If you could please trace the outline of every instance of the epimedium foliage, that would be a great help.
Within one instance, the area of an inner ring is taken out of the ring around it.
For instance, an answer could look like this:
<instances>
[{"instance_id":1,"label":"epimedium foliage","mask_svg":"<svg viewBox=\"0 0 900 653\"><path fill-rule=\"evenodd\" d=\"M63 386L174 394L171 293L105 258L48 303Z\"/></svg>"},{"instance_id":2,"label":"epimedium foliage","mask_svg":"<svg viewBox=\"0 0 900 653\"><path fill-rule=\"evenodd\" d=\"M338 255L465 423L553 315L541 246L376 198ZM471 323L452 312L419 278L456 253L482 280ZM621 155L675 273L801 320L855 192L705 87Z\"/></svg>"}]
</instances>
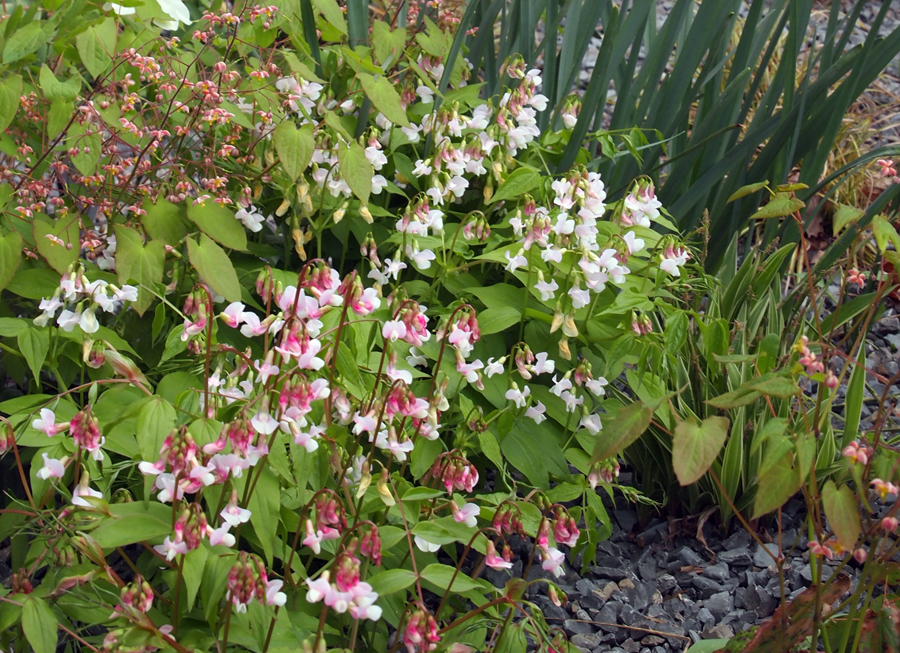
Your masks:
<instances>
[{"instance_id":1,"label":"epimedium foliage","mask_svg":"<svg viewBox=\"0 0 900 653\"><path fill-rule=\"evenodd\" d=\"M527 582L543 581L553 601L565 600L552 581L565 572L565 548L580 550L587 565L610 523L595 487L615 488L618 449L601 446L602 419L630 420L632 441L650 419L606 394L606 386L646 349L657 309L672 303L690 259L646 179L637 179L623 197L608 198L601 176L579 167L554 177L543 163L572 132L540 132L535 117L547 108L539 72L511 58L502 94L485 101L460 58L447 93L436 92L452 37L425 17L407 26L373 23L372 48L348 47L343 15L336 3L318 2L313 16L291 6L240 4L194 16L177 0L136 5L68 2L16 12L3 23L2 242L4 364L10 379L29 392L5 399L2 450L12 453L22 486L0 523L16 544L15 588L0 601L4 643L51 651L60 631L76 645L107 650L326 650L432 650L462 646L519 651L528 633L545 650L564 646L523 596ZM510 543L527 542L529 559L516 560ZM485 566L502 573L495 585L480 577ZM314 20L320 40L306 42Z\"/></svg>"}]
</instances>

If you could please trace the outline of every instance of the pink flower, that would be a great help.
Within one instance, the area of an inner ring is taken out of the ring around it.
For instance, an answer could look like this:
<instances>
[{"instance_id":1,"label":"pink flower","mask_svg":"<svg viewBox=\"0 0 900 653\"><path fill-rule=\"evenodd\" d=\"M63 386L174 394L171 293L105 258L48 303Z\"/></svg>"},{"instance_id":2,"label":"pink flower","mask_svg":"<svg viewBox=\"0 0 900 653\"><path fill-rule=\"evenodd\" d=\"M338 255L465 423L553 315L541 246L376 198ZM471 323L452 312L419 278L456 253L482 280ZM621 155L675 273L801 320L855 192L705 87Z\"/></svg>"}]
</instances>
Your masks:
<instances>
[{"instance_id":1,"label":"pink flower","mask_svg":"<svg viewBox=\"0 0 900 653\"><path fill-rule=\"evenodd\" d=\"M250 519L251 511L247 509L237 506L237 494L233 493L230 501L220 513L221 518L232 527L237 527L240 523L245 523Z\"/></svg>"},{"instance_id":2,"label":"pink flower","mask_svg":"<svg viewBox=\"0 0 900 653\"><path fill-rule=\"evenodd\" d=\"M269 580L266 585L266 589L265 593L267 605L283 606L286 602L286 594L280 591L283 585L283 581L279 580Z\"/></svg>"},{"instance_id":3,"label":"pink flower","mask_svg":"<svg viewBox=\"0 0 900 653\"><path fill-rule=\"evenodd\" d=\"M487 566L497 570L504 569L509 569L513 566L511 562L506 561L502 557L498 556L494 544L489 539L486 548L486 556L485 563Z\"/></svg>"},{"instance_id":4,"label":"pink flower","mask_svg":"<svg viewBox=\"0 0 900 653\"><path fill-rule=\"evenodd\" d=\"M325 538L323 532L320 530L315 530L311 520L307 519L306 522L306 526L307 536L302 540L303 545L308 546L317 555L321 553L321 543Z\"/></svg>"},{"instance_id":5,"label":"pink flower","mask_svg":"<svg viewBox=\"0 0 900 653\"><path fill-rule=\"evenodd\" d=\"M396 340L405 338L407 331L405 323L401 320L393 320L385 322L382 331L383 338L387 341L395 342Z\"/></svg>"},{"instance_id":6,"label":"pink flower","mask_svg":"<svg viewBox=\"0 0 900 653\"><path fill-rule=\"evenodd\" d=\"M32 421L32 427L44 433L50 438L68 429L69 423L55 423L55 412L45 408L40 411L40 418Z\"/></svg>"},{"instance_id":7,"label":"pink flower","mask_svg":"<svg viewBox=\"0 0 900 653\"><path fill-rule=\"evenodd\" d=\"M49 458L47 454L43 453L44 466L37 472L37 476L42 479L46 480L50 478L62 478L65 472L65 466L61 460Z\"/></svg>"},{"instance_id":8,"label":"pink flower","mask_svg":"<svg viewBox=\"0 0 900 653\"><path fill-rule=\"evenodd\" d=\"M825 544L822 544L814 540L809 542L808 547L811 554L817 556L826 558L830 560L833 559L833 552L831 548Z\"/></svg>"},{"instance_id":9,"label":"pink flower","mask_svg":"<svg viewBox=\"0 0 900 653\"><path fill-rule=\"evenodd\" d=\"M548 547L542 551L543 556L542 567L545 571L553 572L554 576L559 577L563 575L564 571L563 565L565 557L563 553L554 547Z\"/></svg>"},{"instance_id":10,"label":"pink flower","mask_svg":"<svg viewBox=\"0 0 900 653\"><path fill-rule=\"evenodd\" d=\"M238 328L244 320L244 311L245 305L240 302L231 302L219 316L225 324L232 328Z\"/></svg>"},{"instance_id":11,"label":"pink flower","mask_svg":"<svg viewBox=\"0 0 900 653\"><path fill-rule=\"evenodd\" d=\"M455 502L451 502L451 507L455 521L459 523L465 523L467 527L474 528L477 524L477 518L480 513L480 507L472 503L464 503L462 507L458 507Z\"/></svg>"},{"instance_id":12,"label":"pink flower","mask_svg":"<svg viewBox=\"0 0 900 653\"><path fill-rule=\"evenodd\" d=\"M221 544L230 548L235 544L235 536L229 533L231 525L227 523L216 529L209 528L207 532L210 544L210 545L215 546Z\"/></svg>"},{"instance_id":13,"label":"pink flower","mask_svg":"<svg viewBox=\"0 0 900 653\"><path fill-rule=\"evenodd\" d=\"M894 517L885 517L881 523L882 528L887 532L891 533L897 530L898 526L898 519Z\"/></svg>"}]
</instances>

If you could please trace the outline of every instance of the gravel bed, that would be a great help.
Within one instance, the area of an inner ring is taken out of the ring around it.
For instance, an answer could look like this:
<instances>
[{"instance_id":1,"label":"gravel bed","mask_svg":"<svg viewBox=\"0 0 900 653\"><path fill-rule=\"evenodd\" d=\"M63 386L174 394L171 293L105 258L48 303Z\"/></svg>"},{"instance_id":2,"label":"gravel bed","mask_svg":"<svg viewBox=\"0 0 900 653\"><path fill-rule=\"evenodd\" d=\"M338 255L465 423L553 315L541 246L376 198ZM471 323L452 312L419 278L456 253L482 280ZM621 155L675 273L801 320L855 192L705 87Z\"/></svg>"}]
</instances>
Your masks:
<instances>
[{"instance_id":1,"label":"gravel bed","mask_svg":"<svg viewBox=\"0 0 900 653\"><path fill-rule=\"evenodd\" d=\"M568 603L560 608L548 600L545 583L531 584L525 596L540 607L549 625L563 629L572 644L585 653L666 653L685 650L690 644L705 639L729 638L765 621L781 603L782 590L773 557L784 554L784 593L789 600L811 585L812 576L803 525L804 503L795 497L783 509L782 549L774 539L778 533L764 534L761 545L737 525L732 535L722 539L718 528L709 522L702 527L705 544L696 537L671 534L679 525L656 519L639 526L637 512L622 500L611 507L614 531L610 539L599 544L595 562L581 573L578 557L567 565L568 573L556 581L567 596ZM510 572L520 575L531 550L529 543L512 541L518 560ZM487 569L484 577L501 588L510 577L509 573ZM537 563L529 571L528 580L550 577ZM827 561L823 573L826 579L840 561ZM855 562L843 571L854 577L858 572Z\"/></svg>"}]
</instances>

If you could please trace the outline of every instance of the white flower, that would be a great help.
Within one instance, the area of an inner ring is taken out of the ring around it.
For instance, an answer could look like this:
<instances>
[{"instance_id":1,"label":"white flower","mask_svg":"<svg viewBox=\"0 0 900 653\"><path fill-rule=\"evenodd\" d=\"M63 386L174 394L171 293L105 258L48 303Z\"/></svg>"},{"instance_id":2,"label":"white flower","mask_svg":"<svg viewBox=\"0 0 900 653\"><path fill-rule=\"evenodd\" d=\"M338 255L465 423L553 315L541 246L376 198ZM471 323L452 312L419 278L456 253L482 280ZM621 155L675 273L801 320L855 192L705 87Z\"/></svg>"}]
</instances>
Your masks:
<instances>
[{"instance_id":1,"label":"white flower","mask_svg":"<svg viewBox=\"0 0 900 653\"><path fill-rule=\"evenodd\" d=\"M645 241L643 239L637 238L634 232L627 232L623 238L627 245L630 253L633 254L643 249L645 245Z\"/></svg>"},{"instance_id":2,"label":"white flower","mask_svg":"<svg viewBox=\"0 0 900 653\"><path fill-rule=\"evenodd\" d=\"M467 527L474 528L477 524L477 518L480 513L480 507L472 503L464 503L461 507L457 507L455 503L451 503L454 518L457 523L465 523Z\"/></svg>"},{"instance_id":3,"label":"white flower","mask_svg":"<svg viewBox=\"0 0 900 653\"><path fill-rule=\"evenodd\" d=\"M490 378L497 374L503 373L504 369L504 364L502 360L496 361L492 358L489 358L485 367L485 373L489 379Z\"/></svg>"},{"instance_id":4,"label":"white flower","mask_svg":"<svg viewBox=\"0 0 900 653\"><path fill-rule=\"evenodd\" d=\"M527 266L528 262L527 260L521 252L514 256L511 256L508 250L505 254L505 258L509 261L505 268L508 272L514 273L518 268Z\"/></svg>"},{"instance_id":5,"label":"white flower","mask_svg":"<svg viewBox=\"0 0 900 653\"><path fill-rule=\"evenodd\" d=\"M52 477L61 479L65 472L65 467L61 460L49 458L47 454L43 453L44 466L38 470L37 475L41 479L46 480Z\"/></svg>"},{"instance_id":6,"label":"white flower","mask_svg":"<svg viewBox=\"0 0 900 653\"><path fill-rule=\"evenodd\" d=\"M258 212L256 208L251 205L248 209L240 209L235 214L235 218L242 222L244 226L254 233L261 231L262 225L266 219L262 214Z\"/></svg>"},{"instance_id":7,"label":"white flower","mask_svg":"<svg viewBox=\"0 0 900 653\"><path fill-rule=\"evenodd\" d=\"M514 387L509 389L505 394L506 399L514 402L519 409L525 407L527 397L530 396L530 389L527 385L522 392L516 387Z\"/></svg>"},{"instance_id":8,"label":"white flower","mask_svg":"<svg viewBox=\"0 0 900 653\"><path fill-rule=\"evenodd\" d=\"M441 548L441 544L434 544L416 535L414 539L416 546L422 551L427 553L430 552L436 552Z\"/></svg>"},{"instance_id":9,"label":"white flower","mask_svg":"<svg viewBox=\"0 0 900 653\"><path fill-rule=\"evenodd\" d=\"M603 377L599 377L585 382L585 385L591 393L597 396L602 396L606 394L604 387L608 385L608 381Z\"/></svg>"},{"instance_id":10,"label":"white flower","mask_svg":"<svg viewBox=\"0 0 900 653\"><path fill-rule=\"evenodd\" d=\"M596 435L602 428L602 423L599 415L591 414L592 415L583 416L580 421L580 425L594 435Z\"/></svg>"},{"instance_id":11,"label":"white flower","mask_svg":"<svg viewBox=\"0 0 900 653\"><path fill-rule=\"evenodd\" d=\"M535 284L535 289L540 293L542 301L549 301L553 299L555 292L559 287L555 280L548 282L542 280Z\"/></svg>"},{"instance_id":12,"label":"white flower","mask_svg":"<svg viewBox=\"0 0 900 653\"><path fill-rule=\"evenodd\" d=\"M529 407L526 411L525 416L531 418L538 424L539 424L546 420L546 408L543 403L539 401L536 405Z\"/></svg>"},{"instance_id":13,"label":"white flower","mask_svg":"<svg viewBox=\"0 0 900 653\"><path fill-rule=\"evenodd\" d=\"M179 23L183 23L186 25L191 25L190 13L186 5L180 0L157 0L162 12L171 17L171 21L156 20L157 24L164 29L171 30L175 30L179 28Z\"/></svg>"}]
</instances>

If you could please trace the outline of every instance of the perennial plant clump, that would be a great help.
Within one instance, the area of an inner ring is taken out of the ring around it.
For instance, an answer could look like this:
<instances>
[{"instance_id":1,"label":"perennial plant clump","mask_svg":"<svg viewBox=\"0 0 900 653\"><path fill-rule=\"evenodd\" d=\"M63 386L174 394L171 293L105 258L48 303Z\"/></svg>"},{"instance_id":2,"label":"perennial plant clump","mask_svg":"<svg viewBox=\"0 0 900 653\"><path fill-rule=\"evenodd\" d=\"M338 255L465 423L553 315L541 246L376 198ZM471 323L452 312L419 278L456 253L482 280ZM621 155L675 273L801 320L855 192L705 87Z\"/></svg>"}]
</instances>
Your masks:
<instances>
[{"instance_id":1,"label":"perennial plant clump","mask_svg":"<svg viewBox=\"0 0 900 653\"><path fill-rule=\"evenodd\" d=\"M645 177L615 199L584 158L564 175L549 175L547 162L561 157L579 107L574 97L561 106L565 130L541 132L536 117L549 110L540 72L511 57L502 93L489 99L458 57L447 92L438 89L453 36L422 16L401 27L375 22L371 49L345 46L343 15L317 3L321 16L303 16L285 6L238 5L209 11L195 21L177 0L132 6L65 1L51 10L15 14L6 28L0 199L4 213L0 277L5 286L0 324L9 381L26 392L7 394L0 451L12 452L22 491L0 520L3 538L12 534L21 568L13 592L0 598L1 645L49 647L59 632L75 644L103 651L273 649L425 650L523 646L526 631L546 651L563 645L522 593L538 577L555 603L566 600L553 581L566 572L566 550L582 550L587 565L609 524L597 487L613 492L622 431L605 434L603 420L629 417L605 389L624 369L660 346L660 308L672 303L691 259ZM306 43L304 21L317 19L320 43ZM482 577L484 566L504 574L496 586ZM524 540L531 557L513 553Z\"/></svg>"}]
</instances>

